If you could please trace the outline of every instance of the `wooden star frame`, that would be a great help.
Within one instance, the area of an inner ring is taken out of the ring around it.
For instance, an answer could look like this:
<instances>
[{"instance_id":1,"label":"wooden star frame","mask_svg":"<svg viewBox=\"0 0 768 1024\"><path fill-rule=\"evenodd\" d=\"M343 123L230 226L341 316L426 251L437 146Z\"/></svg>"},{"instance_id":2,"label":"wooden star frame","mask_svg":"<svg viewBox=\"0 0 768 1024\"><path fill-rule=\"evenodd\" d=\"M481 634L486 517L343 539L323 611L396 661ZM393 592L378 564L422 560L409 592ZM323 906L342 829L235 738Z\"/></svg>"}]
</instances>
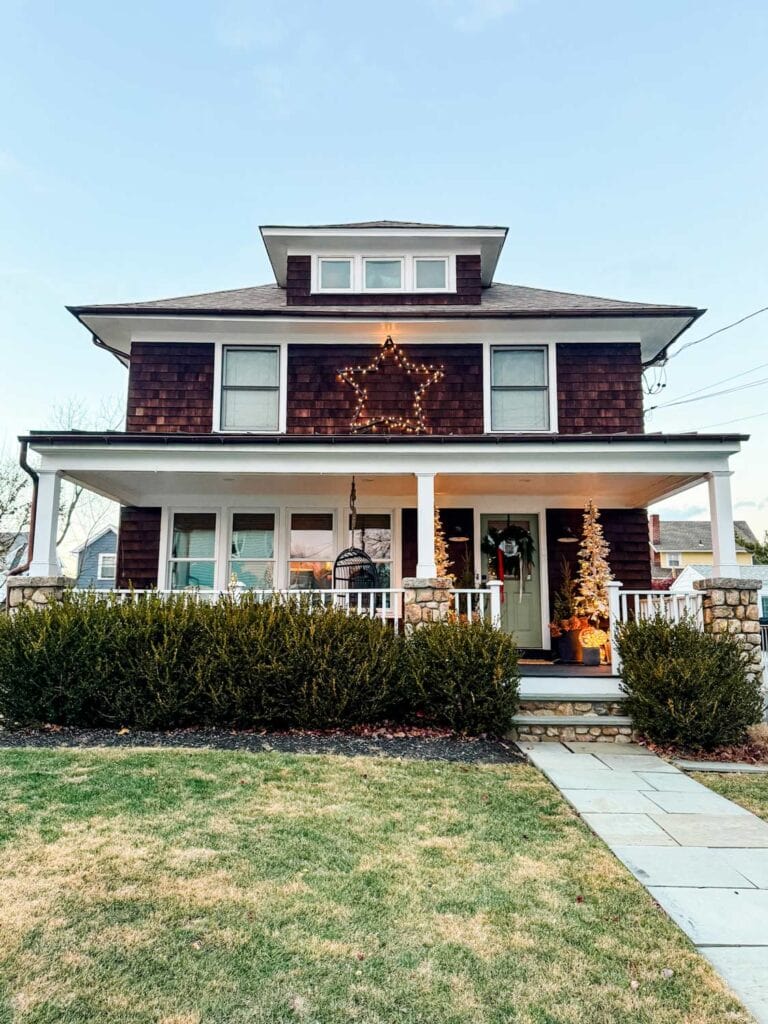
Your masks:
<instances>
[{"instance_id":1,"label":"wooden star frame","mask_svg":"<svg viewBox=\"0 0 768 1024\"><path fill-rule=\"evenodd\" d=\"M377 432L386 431L419 434L429 432L424 413L422 402L427 389L444 377L444 367L412 362L390 336L387 336L381 348L367 366L349 366L338 372L337 379L351 387L356 394L356 404L350 427L353 432ZM389 360L393 361L396 368L414 380L410 415L373 417L368 413L370 380L376 374L380 374Z\"/></svg>"}]
</instances>

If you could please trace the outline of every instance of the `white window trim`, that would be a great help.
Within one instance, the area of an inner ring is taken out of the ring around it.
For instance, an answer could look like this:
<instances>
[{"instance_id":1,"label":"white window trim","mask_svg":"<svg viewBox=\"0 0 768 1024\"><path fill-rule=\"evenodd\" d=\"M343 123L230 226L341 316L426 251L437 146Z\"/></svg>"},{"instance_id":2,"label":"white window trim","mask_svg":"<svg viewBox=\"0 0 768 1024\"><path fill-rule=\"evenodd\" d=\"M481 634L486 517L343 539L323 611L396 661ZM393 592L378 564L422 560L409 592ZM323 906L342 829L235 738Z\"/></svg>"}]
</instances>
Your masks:
<instances>
[{"instance_id":1,"label":"white window trim","mask_svg":"<svg viewBox=\"0 0 768 1024\"><path fill-rule=\"evenodd\" d=\"M483 344L483 390L484 412L484 432L488 434L558 434L558 392L556 370L556 342L526 341L505 342L501 340L491 342L486 340ZM492 426L492 392L491 388L492 350L497 349L545 349L547 353L547 381L549 405L549 427L545 428L514 431L504 431L494 430Z\"/></svg>"},{"instance_id":2,"label":"white window trim","mask_svg":"<svg viewBox=\"0 0 768 1024\"><path fill-rule=\"evenodd\" d=\"M98 554L97 577L97 581L114 582L116 579L116 553L112 552L103 552ZM113 575L109 576L104 575L103 571L104 561L107 559L114 559L113 565L114 565Z\"/></svg>"},{"instance_id":3,"label":"white window trim","mask_svg":"<svg viewBox=\"0 0 768 1024\"><path fill-rule=\"evenodd\" d=\"M337 256L329 255L324 255L312 260L312 291L320 291L326 294L347 294L353 292L355 287L355 257L347 255L341 255ZM348 262L350 265L350 285L346 288L329 288L321 287L321 264L324 262L338 262L340 261Z\"/></svg>"},{"instance_id":4,"label":"white window trim","mask_svg":"<svg viewBox=\"0 0 768 1024\"><path fill-rule=\"evenodd\" d=\"M212 433L236 434L247 433L258 434L281 434L286 432L287 424L288 343L282 340L269 342L243 339L238 341L218 340L214 342L213 406ZM224 348L275 348L278 352L279 371L278 376L278 429L273 431L236 429L224 428L221 423L222 413L222 393Z\"/></svg>"},{"instance_id":5,"label":"white window trim","mask_svg":"<svg viewBox=\"0 0 768 1024\"><path fill-rule=\"evenodd\" d=\"M163 581L162 589L171 590L172 535L174 515L178 513L195 514L213 514L215 518L214 551L214 558L193 559L197 561L213 561L214 568L213 591L226 590L226 584L221 580L226 568L226 563L222 564L221 554L222 534L221 526L222 514L220 507L183 506L163 506L161 513L160 571L157 579Z\"/></svg>"},{"instance_id":6,"label":"white window trim","mask_svg":"<svg viewBox=\"0 0 768 1024\"><path fill-rule=\"evenodd\" d=\"M678 568L682 566L682 552L676 551L678 552L667 552L666 554L668 567L674 568Z\"/></svg>"},{"instance_id":7,"label":"white window trim","mask_svg":"<svg viewBox=\"0 0 768 1024\"><path fill-rule=\"evenodd\" d=\"M355 293L386 294L414 293L421 294L456 293L456 258L454 254L436 253L416 253L404 255L373 252L359 255L341 254L321 254L313 257L311 267L311 292L326 294L351 294ZM402 268L402 286L398 288L369 288L365 286L365 263L372 260L400 261ZM351 264L351 288L321 288L320 283L320 263L325 260L349 260ZM417 288L415 262L422 259L446 262L446 286L442 288Z\"/></svg>"}]
</instances>

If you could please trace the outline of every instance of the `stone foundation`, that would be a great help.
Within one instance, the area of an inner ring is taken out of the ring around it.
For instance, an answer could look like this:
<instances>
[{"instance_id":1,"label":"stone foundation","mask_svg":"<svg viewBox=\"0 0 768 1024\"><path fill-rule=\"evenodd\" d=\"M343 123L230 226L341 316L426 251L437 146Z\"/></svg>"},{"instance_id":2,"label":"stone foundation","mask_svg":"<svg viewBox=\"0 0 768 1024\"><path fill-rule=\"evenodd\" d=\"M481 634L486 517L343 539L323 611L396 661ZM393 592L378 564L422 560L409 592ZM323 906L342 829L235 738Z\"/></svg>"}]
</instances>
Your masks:
<instances>
[{"instance_id":1,"label":"stone foundation","mask_svg":"<svg viewBox=\"0 0 768 1024\"><path fill-rule=\"evenodd\" d=\"M406 633L416 629L427 623L446 620L450 613L452 594L452 581L449 577L431 578L409 578L403 578L402 584L404 589L404 613Z\"/></svg>"},{"instance_id":2,"label":"stone foundation","mask_svg":"<svg viewBox=\"0 0 768 1024\"><path fill-rule=\"evenodd\" d=\"M694 589L702 593L703 625L705 631L714 635L730 634L736 636L748 656L748 674L753 679L762 680L762 656L760 640L758 593L762 586L762 581L754 579L726 578L710 578L693 582Z\"/></svg>"},{"instance_id":3,"label":"stone foundation","mask_svg":"<svg viewBox=\"0 0 768 1024\"><path fill-rule=\"evenodd\" d=\"M633 740L633 731L630 726L594 725L593 724L581 726L569 724L557 725L550 724L539 726L526 724L516 727L507 737L518 742L578 742L628 744Z\"/></svg>"},{"instance_id":4,"label":"stone foundation","mask_svg":"<svg viewBox=\"0 0 768 1024\"><path fill-rule=\"evenodd\" d=\"M56 577L39 577L17 576L8 578L6 583L7 589L6 607L9 613L13 614L22 607L27 606L39 608L53 601L60 601L65 591L74 584L74 580L64 576Z\"/></svg>"},{"instance_id":5,"label":"stone foundation","mask_svg":"<svg viewBox=\"0 0 768 1024\"><path fill-rule=\"evenodd\" d=\"M542 701L522 700L518 709L521 714L545 716L560 715L567 716L580 715L619 716L625 714L622 702L604 701L561 701Z\"/></svg>"}]
</instances>

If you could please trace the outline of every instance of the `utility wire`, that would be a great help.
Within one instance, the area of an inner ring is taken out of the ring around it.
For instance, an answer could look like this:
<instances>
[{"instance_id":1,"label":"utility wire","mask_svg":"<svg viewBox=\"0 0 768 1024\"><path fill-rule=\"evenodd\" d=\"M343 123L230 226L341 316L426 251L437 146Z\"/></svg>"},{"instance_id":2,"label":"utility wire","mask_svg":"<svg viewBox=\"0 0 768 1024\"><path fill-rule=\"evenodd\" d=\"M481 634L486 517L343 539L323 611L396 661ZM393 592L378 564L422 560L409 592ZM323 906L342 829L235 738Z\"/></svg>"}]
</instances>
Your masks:
<instances>
[{"instance_id":1,"label":"utility wire","mask_svg":"<svg viewBox=\"0 0 768 1024\"><path fill-rule=\"evenodd\" d=\"M666 405L676 404L680 401L694 395L698 395L709 389L740 378L758 370L767 367L768 363L763 363L734 375L711 383L702 387L686 393L680 396L678 400L660 405L650 407L645 411L648 412L668 406Z\"/></svg>"},{"instance_id":2,"label":"utility wire","mask_svg":"<svg viewBox=\"0 0 768 1024\"><path fill-rule=\"evenodd\" d=\"M768 378L763 378L759 380L731 388L725 389L694 397L678 400L654 407L653 409L669 408L675 406L681 405L708 399L719 396L738 392L768 383Z\"/></svg>"},{"instance_id":3,"label":"utility wire","mask_svg":"<svg viewBox=\"0 0 768 1024\"><path fill-rule=\"evenodd\" d=\"M720 328L701 338L690 341L684 344L675 352L670 355L667 361L673 359L687 349L699 344L740 324L762 313L768 311L768 305L752 312L737 320Z\"/></svg>"},{"instance_id":4,"label":"utility wire","mask_svg":"<svg viewBox=\"0 0 768 1024\"><path fill-rule=\"evenodd\" d=\"M768 416L768 412L765 412L723 421L707 424L698 429L704 430L719 426L726 425L733 423L742 422Z\"/></svg>"}]
</instances>

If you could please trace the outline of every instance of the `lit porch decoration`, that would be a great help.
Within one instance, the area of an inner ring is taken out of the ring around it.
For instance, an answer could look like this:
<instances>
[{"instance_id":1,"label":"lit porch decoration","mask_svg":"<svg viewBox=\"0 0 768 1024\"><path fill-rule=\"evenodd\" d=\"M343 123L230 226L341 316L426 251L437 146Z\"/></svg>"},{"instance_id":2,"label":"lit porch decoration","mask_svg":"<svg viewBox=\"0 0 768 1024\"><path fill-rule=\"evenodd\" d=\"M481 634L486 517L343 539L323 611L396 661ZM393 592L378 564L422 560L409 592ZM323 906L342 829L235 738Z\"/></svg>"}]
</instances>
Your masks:
<instances>
[{"instance_id":1,"label":"lit porch decoration","mask_svg":"<svg viewBox=\"0 0 768 1024\"><path fill-rule=\"evenodd\" d=\"M390 432L410 434L429 433L423 407L423 399L428 388L444 378L444 367L412 362L388 334L379 351L367 366L359 365L346 367L337 374L337 380L350 386L356 394L356 404L350 427L353 432ZM384 375L402 379L402 384L396 389L397 401L410 404L403 413L392 410L376 410L376 384L381 382Z\"/></svg>"}]
</instances>

